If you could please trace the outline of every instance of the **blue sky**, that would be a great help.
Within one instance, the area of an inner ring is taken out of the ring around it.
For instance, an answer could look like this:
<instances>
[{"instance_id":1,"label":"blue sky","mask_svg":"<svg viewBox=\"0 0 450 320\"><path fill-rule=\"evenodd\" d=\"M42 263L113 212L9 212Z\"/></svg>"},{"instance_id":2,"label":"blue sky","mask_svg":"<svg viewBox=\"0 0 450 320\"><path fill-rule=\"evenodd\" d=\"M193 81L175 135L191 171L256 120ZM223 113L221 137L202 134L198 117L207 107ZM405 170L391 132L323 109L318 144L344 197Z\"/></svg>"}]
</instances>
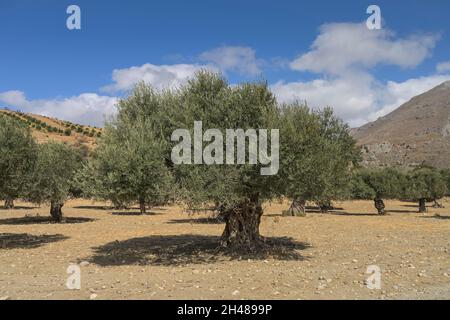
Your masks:
<instances>
[{"instance_id":1,"label":"blue sky","mask_svg":"<svg viewBox=\"0 0 450 320\"><path fill-rule=\"evenodd\" d=\"M391 111L410 98L450 78L450 0L412 1L265 1L204 0L196 1L108 1L100 0L48 1L0 0L0 105L80 122L101 125L105 114L114 113L114 103L129 91L135 81L142 79L159 88L181 85L201 67L223 72L231 83L266 78L280 101L306 100L314 108L332 106L340 116L354 126L373 120ZM365 27L366 9L371 3L380 6L383 21L381 30L369 30ZM67 30L66 25L66 7L76 3L81 9L81 30Z\"/></svg>"}]
</instances>

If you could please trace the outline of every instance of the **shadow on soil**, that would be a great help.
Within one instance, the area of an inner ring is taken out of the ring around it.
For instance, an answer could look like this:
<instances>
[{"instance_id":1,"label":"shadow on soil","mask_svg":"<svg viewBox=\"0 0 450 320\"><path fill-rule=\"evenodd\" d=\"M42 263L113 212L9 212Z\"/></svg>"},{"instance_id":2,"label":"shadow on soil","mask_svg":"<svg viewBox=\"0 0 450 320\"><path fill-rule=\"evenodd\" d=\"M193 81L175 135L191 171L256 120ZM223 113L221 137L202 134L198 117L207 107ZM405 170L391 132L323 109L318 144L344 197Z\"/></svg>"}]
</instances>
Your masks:
<instances>
[{"instance_id":1,"label":"shadow on soil","mask_svg":"<svg viewBox=\"0 0 450 320\"><path fill-rule=\"evenodd\" d=\"M205 217L207 218L201 218L181 219L174 219L167 222L169 224L181 224L185 223L192 224L223 224L225 223L222 219L218 218L212 218Z\"/></svg>"},{"instance_id":2,"label":"shadow on soil","mask_svg":"<svg viewBox=\"0 0 450 320\"><path fill-rule=\"evenodd\" d=\"M2 206L0 206L0 211L8 211L13 210L11 211L18 210L31 210L36 209L39 207L29 206L14 206L14 208L5 208Z\"/></svg>"},{"instance_id":3,"label":"shadow on soil","mask_svg":"<svg viewBox=\"0 0 450 320\"><path fill-rule=\"evenodd\" d=\"M22 234L0 233L0 249L29 249L36 248L42 246L46 244L61 241L70 238L60 234L48 235L33 235L24 233Z\"/></svg>"},{"instance_id":4,"label":"shadow on soil","mask_svg":"<svg viewBox=\"0 0 450 320\"><path fill-rule=\"evenodd\" d=\"M199 235L168 235L166 236L153 236L128 239L130 240L112 242L102 246L93 248L94 254L89 260L91 262L101 266L140 265L161 265L168 266L190 264L212 263L218 261L226 261L232 259L255 259L260 260L268 258L272 258L280 260L304 260L298 251L311 247L308 243L297 242L290 238L265 238L267 249L257 254L249 254L243 255L230 252L218 248L220 237Z\"/></svg>"},{"instance_id":5,"label":"shadow on soil","mask_svg":"<svg viewBox=\"0 0 450 320\"><path fill-rule=\"evenodd\" d=\"M0 220L0 225L18 225L41 224L58 224L51 217L29 216L31 217L12 218L4 219ZM74 224L90 222L95 221L96 219L80 217L66 217L60 224Z\"/></svg>"},{"instance_id":6,"label":"shadow on soil","mask_svg":"<svg viewBox=\"0 0 450 320\"><path fill-rule=\"evenodd\" d=\"M85 206L75 206L72 208L77 209L94 210L109 210L113 209L113 208L109 206L104 206L89 205Z\"/></svg>"},{"instance_id":7,"label":"shadow on soil","mask_svg":"<svg viewBox=\"0 0 450 320\"><path fill-rule=\"evenodd\" d=\"M391 210L385 210L389 213L409 213L413 214L414 213L418 213L418 210L395 210L389 209Z\"/></svg>"},{"instance_id":8,"label":"shadow on soil","mask_svg":"<svg viewBox=\"0 0 450 320\"><path fill-rule=\"evenodd\" d=\"M142 214L138 211L139 212L128 211L129 212L125 211L121 212L110 212L111 215L124 216L140 216L151 215L149 216L158 215L162 215L162 213L155 212L151 211L144 213L146 214Z\"/></svg>"},{"instance_id":9,"label":"shadow on soil","mask_svg":"<svg viewBox=\"0 0 450 320\"><path fill-rule=\"evenodd\" d=\"M450 216L445 216L437 214L433 215L435 216L422 216L419 218L434 219L439 219L446 220L450 220Z\"/></svg>"}]
</instances>

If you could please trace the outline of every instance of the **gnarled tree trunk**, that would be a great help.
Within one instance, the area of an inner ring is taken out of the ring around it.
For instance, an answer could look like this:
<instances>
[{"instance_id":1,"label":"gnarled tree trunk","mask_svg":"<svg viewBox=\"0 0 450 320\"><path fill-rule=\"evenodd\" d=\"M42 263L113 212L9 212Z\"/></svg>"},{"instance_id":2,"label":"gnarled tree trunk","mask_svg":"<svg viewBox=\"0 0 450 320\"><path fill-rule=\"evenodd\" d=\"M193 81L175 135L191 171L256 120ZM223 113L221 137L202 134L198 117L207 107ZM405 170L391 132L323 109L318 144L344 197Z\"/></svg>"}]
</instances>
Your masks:
<instances>
[{"instance_id":1,"label":"gnarled tree trunk","mask_svg":"<svg viewBox=\"0 0 450 320\"><path fill-rule=\"evenodd\" d=\"M374 203L375 207L377 210L379 215L384 215L386 214L384 201L382 199L378 198L376 198L375 200L374 198Z\"/></svg>"},{"instance_id":2,"label":"gnarled tree trunk","mask_svg":"<svg viewBox=\"0 0 450 320\"><path fill-rule=\"evenodd\" d=\"M4 208L7 209L13 209L14 207L14 200L12 199L6 199L4 204Z\"/></svg>"},{"instance_id":3,"label":"gnarled tree trunk","mask_svg":"<svg viewBox=\"0 0 450 320\"><path fill-rule=\"evenodd\" d=\"M55 222L62 222L63 218L62 207L63 207L63 203L52 201L51 203L50 212L51 216Z\"/></svg>"},{"instance_id":4,"label":"gnarled tree trunk","mask_svg":"<svg viewBox=\"0 0 450 320\"><path fill-rule=\"evenodd\" d=\"M140 214L143 215L146 213L146 205L145 201L141 199L139 202Z\"/></svg>"},{"instance_id":5,"label":"gnarled tree trunk","mask_svg":"<svg viewBox=\"0 0 450 320\"><path fill-rule=\"evenodd\" d=\"M326 213L330 210L333 210L333 206L332 206L331 202L327 202L325 203L321 203L319 204L319 208L321 213Z\"/></svg>"},{"instance_id":6,"label":"gnarled tree trunk","mask_svg":"<svg viewBox=\"0 0 450 320\"><path fill-rule=\"evenodd\" d=\"M230 248L234 250L250 252L255 251L262 247L264 244L259 232L259 229L261 218L263 211L262 207L258 200L258 196L254 196L253 198L231 209L224 211L221 215L224 219L226 224L221 239L221 247Z\"/></svg>"},{"instance_id":7,"label":"gnarled tree trunk","mask_svg":"<svg viewBox=\"0 0 450 320\"><path fill-rule=\"evenodd\" d=\"M427 212L426 205L426 199L422 198L423 199L419 199L419 212L422 213L423 213Z\"/></svg>"},{"instance_id":8,"label":"gnarled tree trunk","mask_svg":"<svg viewBox=\"0 0 450 320\"><path fill-rule=\"evenodd\" d=\"M293 200L288 210L284 211L283 214L285 216L305 216L306 214L306 201L304 200Z\"/></svg>"},{"instance_id":9,"label":"gnarled tree trunk","mask_svg":"<svg viewBox=\"0 0 450 320\"><path fill-rule=\"evenodd\" d=\"M442 204L438 202L439 201L435 199L434 201L433 208L445 208L443 204L442 206Z\"/></svg>"}]
</instances>

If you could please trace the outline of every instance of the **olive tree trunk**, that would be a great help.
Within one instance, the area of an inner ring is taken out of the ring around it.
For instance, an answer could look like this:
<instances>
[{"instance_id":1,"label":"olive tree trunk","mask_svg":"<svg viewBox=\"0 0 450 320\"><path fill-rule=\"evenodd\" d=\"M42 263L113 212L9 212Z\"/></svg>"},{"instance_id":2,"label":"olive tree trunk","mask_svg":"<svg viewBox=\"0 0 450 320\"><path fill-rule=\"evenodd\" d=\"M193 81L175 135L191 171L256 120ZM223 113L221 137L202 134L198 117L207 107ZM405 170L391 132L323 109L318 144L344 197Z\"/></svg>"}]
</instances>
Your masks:
<instances>
[{"instance_id":1,"label":"olive tree trunk","mask_svg":"<svg viewBox=\"0 0 450 320\"><path fill-rule=\"evenodd\" d=\"M332 202L325 202L327 203L323 203L319 204L319 208L321 213L328 213L329 210L333 210L334 209L331 203Z\"/></svg>"},{"instance_id":2,"label":"olive tree trunk","mask_svg":"<svg viewBox=\"0 0 450 320\"><path fill-rule=\"evenodd\" d=\"M305 216L306 214L306 201L304 200L293 200L288 210L285 210L283 213L284 216Z\"/></svg>"},{"instance_id":3,"label":"olive tree trunk","mask_svg":"<svg viewBox=\"0 0 450 320\"><path fill-rule=\"evenodd\" d=\"M420 213L424 213L427 212L426 205L426 199L423 198L419 200L419 211Z\"/></svg>"},{"instance_id":4,"label":"olive tree trunk","mask_svg":"<svg viewBox=\"0 0 450 320\"><path fill-rule=\"evenodd\" d=\"M228 248L239 251L253 251L257 250L263 246L263 241L259 232L259 228L263 211L262 207L256 196L255 198L225 211L221 215L224 219L226 224L221 239L221 247Z\"/></svg>"},{"instance_id":5,"label":"olive tree trunk","mask_svg":"<svg viewBox=\"0 0 450 320\"><path fill-rule=\"evenodd\" d=\"M7 209L13 209L14 207L14 200L12 199L6 199L4 204L4 208Z\"/></svg>"},{"instance_id":6,"label":"olive tree trunk","mask_svg":"<svg viewBox=\"0 0 450 320\"><path fill-rule=\"evenodd\" d=\"M51 203L50 210L50 214L54 221L57 222L62 222L63 218L62 208L64 204L59 202L52 201Z\"/></svg>"},{"instance_id":7,"label":"olive tree trunk","mask_svg":"<svg viewBox=\"0 0 450 320\"><path fill-rule=\"evenodd\" d=\"M377 210L379 215L384 215L386 214L384 201L381 199L380 198L376 198L375 200L374 198L374 205Z\"/></svg>"},{"instance_id":8,"label":"olive tree trunk","mask_svg":"<svg viewBox=\"0 0 450 320\"><path fill-rule=\"evenodd\" d=\"M146 213L146 204L144 200L140 200L139 202L140 214L143 215Z\"/></svg>"},{"instance_id":9,"label":"olive tree trunk","mask_svg":"<svg viewBox=\"0 0 450 320\"><path fill-rule=\"evenodd\" d=\"M436 208L445 208L443 204L438 202L439 201L435 199L434 202L433 207Z\"/></svg>"}]
</instances>

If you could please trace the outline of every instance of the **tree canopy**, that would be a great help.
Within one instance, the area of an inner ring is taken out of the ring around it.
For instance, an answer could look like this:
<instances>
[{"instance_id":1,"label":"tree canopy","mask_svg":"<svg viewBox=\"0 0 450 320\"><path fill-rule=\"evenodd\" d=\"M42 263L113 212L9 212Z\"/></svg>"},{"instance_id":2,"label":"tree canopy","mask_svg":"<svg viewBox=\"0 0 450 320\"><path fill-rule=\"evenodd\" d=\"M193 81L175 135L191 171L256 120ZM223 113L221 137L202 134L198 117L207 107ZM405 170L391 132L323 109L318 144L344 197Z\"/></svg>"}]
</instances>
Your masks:
<instances>
[{"instance_id":1,"label":"tree canopy","mask_svg":"<svg viewBox=\"0 0 450 320\"><path fill-rule=\"evenodd\" d=\"M14 200L22 196L34 167L36 156L36 145L29 129L13 118L5 116L0 114L0 199L5 200L5 207L12 207Z\"/></svg>"}]
</instances>

